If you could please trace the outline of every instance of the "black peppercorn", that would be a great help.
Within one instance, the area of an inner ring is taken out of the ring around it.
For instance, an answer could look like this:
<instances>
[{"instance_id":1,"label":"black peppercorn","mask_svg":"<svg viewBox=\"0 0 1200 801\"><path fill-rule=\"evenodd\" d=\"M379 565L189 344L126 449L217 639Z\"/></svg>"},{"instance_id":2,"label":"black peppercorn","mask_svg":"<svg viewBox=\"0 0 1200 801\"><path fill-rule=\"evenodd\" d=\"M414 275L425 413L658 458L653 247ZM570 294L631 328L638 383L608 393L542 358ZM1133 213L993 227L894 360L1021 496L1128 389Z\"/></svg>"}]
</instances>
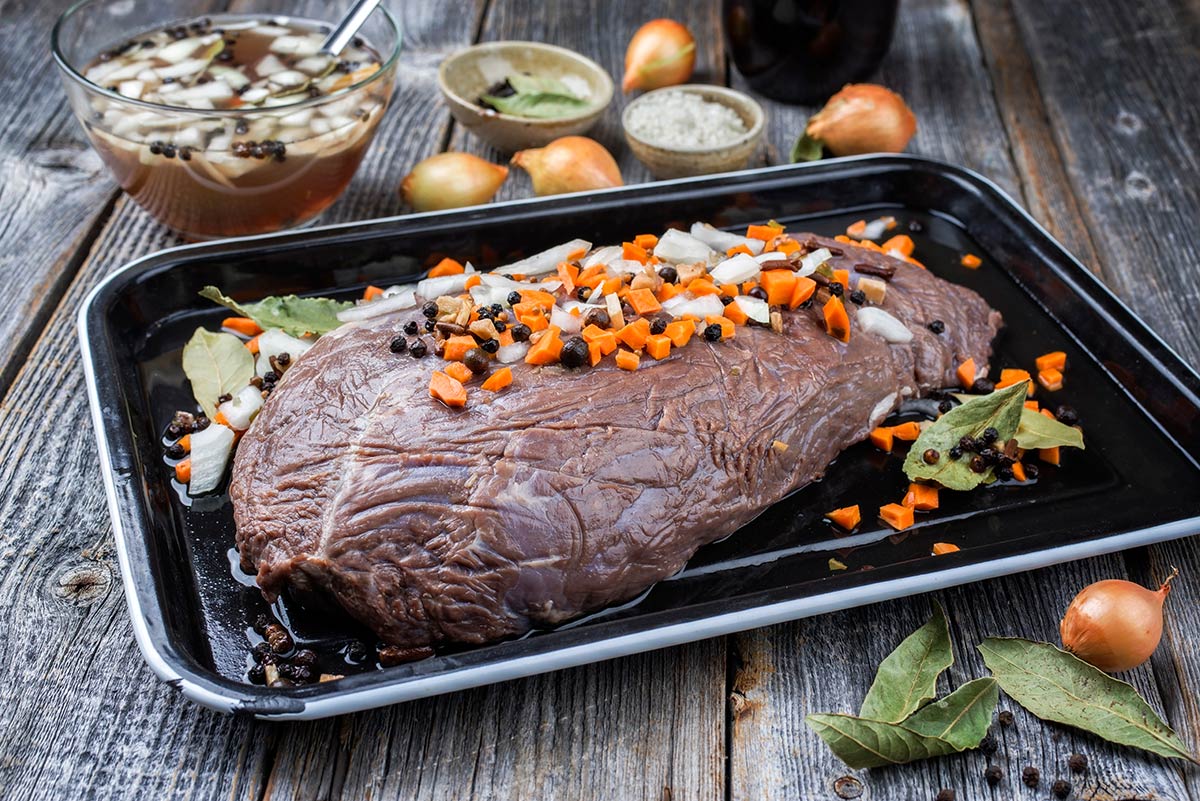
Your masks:
<instances>
[{"instance_id":1,"label":"black peppercorn","mask_svg":"<svg viewBox=\"0 0 1200 801\"><path fill-rule=\"evenodd\" d=\"M294 644L290 633L281 625L277 623L272 623L265 628L263 635L272 651L277 654L283 654L292 650Z\"/></svg>"},{"instance_id":2,"label":"black peppercorn","mask_svg":"<svg viewBox=\"0 0 1200 801\"><path fill-rule=\"evenodd\" d=\"M1022 782L1028 787L1033 788L1037 787L1040 781L1040 771L1035 767L1030 766L1023 769L1022 774Z\"/></svg>"},{"instance_id":3,"label":"black peppercorn","mask_svg":"<svg viewBox=\"0 0 1200 801\"><path fill-rule=\"evenodd\" d=\"M956 793L953 789L947 788L943 788L938 793L934 801L955 801L956 797Z\"/></svg>"},{"instance_id":4,"label":"black peppercorn","mask_svg":"<svg viewBox=\"0 0 1200 801\"><path fill-rule=\"evenodd\" d=\"M663 266L658 273L659 277L666 283L674 283L678 281L678 273L675 267L669 266Z\"/></svg>"},{"instance_id":5,"label":"black peppercorn","mask_svg":"<svg viewBox=\"0 0 1200 801\"><path fill-rule=\"evenodd\" d=\"M344 649L344 655L346 660L352 663L360 663L366 660L369 654L367 646L362 642L358 640L353 640L346 645Z\"/></svg>"},{"instance_id":6,"label":"black peppercorn","mask_svg":"<svg viewBox=\"0 0 1200 801\"><path fill-rule=\"evenodd\" d=\"M182 427L172 422L166 429L166 437L172 439L177 439L181 437L184 432L183 431Z\"/></svg>"},{"instance_id":7,"label":"black peppercorn","mask_svg":"<svg viewBox=\"0 0 1200 801\"><path fill-rule=\"evenodd\" d=\"M471 348L464 355L463 362L474 374L480 374L486 371L490 365L490 360L486 352L481 348Z\"/></svg>"},{"instance_id":8,"label":"black peppercorn","mask_svg":"<svg viewBox=\"0 0 1200 801\"><path fill-rule=\"evenodd\" d=\"M251 683L259 685L265 684L265 667L261 664L253 664L247 671L247 678Z\"/></svg>"},{"instance_id":9,"label":"black peppercorn","mask_svg":"<svg viewBox=\"0 0 1200 801\"><path fill-rule=\"evenodd\" d=\"M592 293L592 288L587 286L579 286L576 291L576 297L581 302L586 302Z\"/></svg>"},{"instance_id":10,"label":"black peppercorn","mask_svg":"<svg viewBox=\"0 0 1200 801\"><path fill-rule=\"evenodd\" d=\"M952 400L946 399L938 402L938 409L942 414L946 413L950 411L954 408L954 404Z\"/></svg>"},{"instance_id":11,"label":"black peppercorn","mask_svg":"<svg viewBox=\"0 0 1200 801\"><path fill-rule=\"evenodd\" d=\"M1070 406L1063 405L1058 407L1055 413L1056 419L1065 425L1072 426L1077 424L1079 420L1077 412Z\"/></svg>"},{"instance_id":12,"label":"black peppercorn","mask_svg":"<svg viewBox=\"0 0 1200 801\"><path fill-rule=\"evenodd\" d=\"M505 310L502 305L497 303L493 303L488 307L491 312L493 317L498 315Z\"/></svg>"},{"instance_id":13,"label":"black peppercorn","mask_svg":"<svg viewBox=\"0 0 1200 801\"><path fill-rule=\"evenodd\" d=\"M403 336L397 336L390 341L390 348L391 352L399 354L407 350L407 343Z\"/></svg>"},{"instance_id":14,"label":"black peppercorn","mask_svg":"<svg viewBox=\"0 0 1200 801\"><path fill-rule=\"evenodd\" d=\"M290 354L286 352L281 352L276 358L277 363L280 365L286 366L291 363L291 358Z\"/></svg>"},{"instance_id":15,"label":"black peppercorn","mask_svg":"<svg viewBox=\"0 0 1200 801\"><path fill-rule=\"evenodd\" d=\"M174 443L166 447L165 453L168 458L175 459L182 459L186 453L182 446L178 443Z\"/></svg>"},{"instance_id":16,"label":"black peppercorn","mask_svg":"<svg viewBox=\"0 0 1200 801\"><path fill-rule=\"evenodd\" d=\"M768 293L760 286L754 286L747 294L751 297L762 300L768 300Z\"/></svg>"},{"instance_id":17,"label":"black peppercorn","mask_svg":"<svg viewBox=\"0 0 1200 801\"><path fill-rule=\"evenodd\" d=\"M478 318L485 320L493 318L493 314L488 308L484 307L479 307L476 311Z\"/></svg>"},{"instance_id":18,"label":"black peppercorn","mask_svg":"<svg viewBox=\"0 0 1200 801\"><path fill-rule=\"evenodd\" d=\"M589 363L589 348L585 340L578 336L572 336L564 342L560 355L560 362L564 367L573 368L581 367Z\"/></svg>"},{"instance_id":19,"label":"black peppercorn","mask_svg":"<svg viewBox=\"0 0 1200 801\"><path fill-rule=\"evenodd\" d=\"M940 334L944 332L945 328L944 322L940 320L933 320L927 326L930 331L936 334Z\"/></svg>"},{"instance_id":20,"label":"black peppercorn","mask_svg":"<svg viewBox=\"0 0 1200 801\"><path fill-rule=\"evenodd\" d=\"M663 318L656 318L651 321L650 328L650 333L654 335L664 334L667 324Z\"/></svg>"},{"instance_id":21,"label":"black peppercorn","mask_svg":"<svg viewBox=\"0 0 1200 801\"><path fill-rule=\"evenodd\" d=\"M1014 475L1012 468L1007 464L1001 464L996 467L995 471L997 477L1001 480L1009 480L1013 479Z\"/></svg>"},{"instance_id":22,"label":"black peppercorn","mask_svg":"<svg viewBox=\"0 0 1200 801\"><path fill-rule=\"evenodd\" d=\"M1086 772L1088 761L1085 755L1079 754L1071 754L1068 760L1068 765L1071 771L1072 772L1078 774Z\"/></svg>"},{"instance_id":23,"label":"black peppercorn","mask_svg":"<svg viewBox=\"0 0 1200 801\"><path fill-rule=\"evenodd\" d=\"M940 458L940 454L936 449L930 448L924 451L922 455L923 461L927 464L936 464Z\"/></svg>"},{"instance_id":24,"label":"black peppercorn","mask_svg":"<svg viewBox=\"0 0 1200 801\"><path fill-rule=\"evenodd\" d=\"M425 331L431 333L435 330L436 326L436 320L430 319L425 321L424 327Z\"/></svg>"},{"instance_id":25,"label":"black peppercorn","mask_svg":"<svg viewBox=\"0 0 1200 801\"><path fill-rule=\"evenodd\" d=\"M198 416L193 423L193 431L203 431L207 429L211 422L206 416Z\"/></svg>"},{"instance_id":26,"label":"black peppercorn","mask_svg":"<svg viewBox=\"0 0 1200 801\"><path fill-rule=\"evenodd\" d=\"M418 333L419 327L418 323L415 321L408 321L403 328L404 333L410 336L414 336Z\"/></svg>"},{"instance_id":27,"label":"black peppercorn","mask_svg":"<svg viewBox=\"0 0 1200 801\"><path fill-rule=\"evenodd\" d=\"M607 328L611 325L611 319L607 311L600 309L594 309L586 314L584 321L584 325L594 325L602 329Z\"/></svg>"},{"instance_id":28,"label":"black peppercorn","mask_svg":"<svg viewBox=\"0 0 1200 801\"><path fill-rule=\"evenodd\" d=\"M265 613L260 613L256 618L253 625L253 628L255 632L261 635L265 633L266 628L274 622L272 617Z\"/></svg>"},{"instance_id":29,"label":"black peppercorn","mask_svg":"<svg viewBox=\"0 0 1200 801\"><path fill-rule=\"evenodd\" d=\"M507 325L504 321L500 320L494 320L493 326L497 333L503 333L507 329Z\"/></svg>"},{"instance_id":30,"label":"black peppercorn","mask_svg":"<svg viewBox=\"0 0 1200 801\"><path fill-rule=\"evenodd\" d=\"M994 736L988 734L980 741L979 748L982 753L986 756L990 756L996 753L998 749L998 744Z\"/></svg>"},{"instance_id":31,"label":"black peppercorn","mask_svg":"<svg viewBox=\"0 0 1200 801\"><path fill-rule=\"evenodd\" d=\"M982 438L985 443L990 444L994 443L999 438L999 432L994 427L988 426L982 433Z\"/></svg>"},{"instance_id":32,"label":"black peppercorn","mask_svg":"<svg viewBox=\"0 0 1200 801\"><path fill-rule=\"evenodd\" d=\"M988 465L984 458L978 455L974 455L969 464L971 471L980 474L984 473L987 469Z\"/></svg>"},{"instance_id":33,"label":"black peppercorn","mask_svg":"<svg viewBox=\"0 0 1200 801\"><path fill-rule=\"evenodd\" d=\"M844 292L844 287L840 282L834 281L829 284L828 288L831 294L835 297L841 297Z\"/></svg>"},{"instance_id":34,"label":"black peppercorn","mask_svg":"<svg viewBox=\"0 0 1200 801\"><path fill-rule=\"evenodd\" d=\"M522 324L518 324L512 327L512 336L515 342L522 342L527 341L530 337L532 332L529 326Z\"/></svg>"},{"instance_id":35,"label":"black peppercorn","mask_svg":"<svg viewBox=\"0 0 1200 801\"><path fill-rule=\"evenodd\" d=\"M969 436L965 435L960 438L958 445L963 451L969 452L973 452L978 449L978 444L976 440Z\"/></svg>"},{"instance_id":36,"label":"black peppercorn","mask_svg":"<svg viewBox=\"0 0 1200 801\"><path fill-rule=\"evenodd\" d=\"M1023 464L1027 480L1037 480L1040 470L1036 464L1028 463Z\"/></svg>"},{"instance_id":37,"label":"black peppercorn","mask_svg":"<svg viewBox=\"0 0 1200 801\"><path fill-rule=\"evenodd\" d=\"M480 346L486 353L494 354L499 351L500 346L499 341L493 338L481 341Z\"/></svg>"},{"instance_id":38,"label":"black peppercorn","mask_svg":"<svg viewBox=\"0 0 1200 801\"><path fill-rule=\"evenodd\" d=\"M994 391L995 387L994 382L991 381L985 378L980 378L975 381L972 386L972 392L979 394L988 394Z\"/></svg>"},{"instance_id":39,"label":"black peppercorn","mask_svg":"<svg viewBox=\"0 0 1200 801\"><path fill-rule=\"evenodd\" d=\"M185 146L180 148L179 152L179 156L182 160L187 161L191 161L192 151L190 147Z\"/></svg>"},{"instance_id":40,"label":"black peppercorn","mask_svg":"<svg viewBox=\"0 0 1200 801\"><path fill-rule=\"evenodd\" d=\"M432 301L428 301L423 305L421 310L423 315L427 318L432 319L436 317L438 313L438 308L436 303Z\"/></svg>"},{"instance_id":41,"label":"black peppercorn","mask_svg":"<svg viewBox=\"0 0 1200 801\"><path fill-rule=\"evenodd\" d=\"M508 295L506 299L509 305L515 305L521 302L521 297L520 293L516 291L511 291Z\"/></svg>"},{"instance_id":42,"label":"black peppercorn","mask_svg":"<svg viewBox=\"0 0 1200 801\"><path fill-rule=\"evenodd\" d=\"M1015 720L1012 712L1008 710L1001 710L998 714L998 720L1002 727L1009 727L1014 724Z\"/></svg>"},{"instance_id":43,"label":"black peppercorn","mask_svg":"<svg viewBox=\"0 0 1200 801\"><path fill-rule=\"evenodd\" d=\"M409 345L409 353L414 358L422 358L428 353L428 347L424 341L419 338Z\"/></svg>"},{"instance_id":44,"label":"black peppercorn","mask_svg":"<svg viewBox=\"0 0 1200 801\"><path fill-rule=\"evenodd\" d=\"M996 765L991 765L984 771L984 777L988 784L993 787L997 785L1002 781L1004 774L1002 769Z\"/></svg>"},{"instance_id":45,"label":"black peppercorn","mask_svg":"<svg viewBox=\"0 0 1200 801\"><path fill-rule=\"evenodd\" d=\"M270 647L266 642L260 642L253 646L250 653L256 663L264 663L274 660L273 652Z\"/></svg>"},{"instance_id":46,"label":"black peppercorn","mask_svg":"<svg viewBox=\"0 0 1200 801\"><path fill-rule=\"evenodd\" d=\"M298 684L307 683L312 680L312 673L311 669L305 666L290 663L279 666L279 673L283 677L293 681Z\"/></svg>"},{"instance_id":47,"label":"black peppercorn","mask_svg":"<svg viewBox=\"0 0 1200 801\"><path fill-rule=\"evenodd\" d=\"M1058 779L1052 784L1051 791L1056 798L1065 799L1071 795L1073 788L1071 783L1063 779Z\"/></svg>"},{"instance_id":48,"label":"black peppercorn","mask_svg":"<svg viewBox=\"0 0 1200 801\"><path fill-rule=\"evenodd\" d=\"M263 377L266 383L276 383L279 379L279 375L275 371L271 370L265 373Z\"/></svg>"},{"instance_id":49,"label":"black peppercorn","mask_svg":"<svg viewBox=\"0 0 1200 801\"><path fill-rule=\"evenodd\" d=\"M722 336L722 330L720 324L714 323L706 326L703 330L703 337L706 341L713 342L717 342L721 340Z\"/></svg>"},{"instance_id":50,"label":"black peppercorn","mask_svg":"<svg viewBox=\"0 0 1200 801\"><path fill-rule=\"evenodd\" d=\"M160 141L154 141L149 146L149 150L151 154L156 155L161 155L164 147L164 143Z\"/></svg>"},{"instance_id":51,"label":"black peppercorn","mask_svg":"<svg viewBox=\"0 0 1200 801\"><path fill-rule=\"evenodd\" d=\"M864 292L856 289L850 293L849 298L853 304L861 306L866 302L866 296Z\"/></svg>"},{"instance_id":52,"label":"black peppercorn","mask_svg":"<svg viewBox=\"0 0 1200 801\"><path fill-rule=\"evenodd\" d=\"M727 295L720 295L720 300L723 306L728 306L734 302L734 298Z\"/></svg>"},{"instance_id":53,"label":"black peppercorn","mask_svg":"<svg viewBox=\"0 0 1200 801\"><path fill-rule=\"evenodd\" d=\"M949 454L950 458L957 460L963 456L964 450L961 446L955 445L949 450Z\"/></svg>"},{"instance_id":54,"label":"black peppercorn","mask_svg":"<svg viewBox=\"0 0 1200 801\"><path fill-rule=\"evenodd\" d=\"M993 448L987 447L983 447L978 452L979 456L984 460L985 464L992 465L999 463L1001 455L998 451Z\"/></svg>"},{"instance_id":55,"label":"black peppercorn","mask_svg":"<svg viewBox=\"0 0 1200 801\"><path fill-rule=\"evenodd\" d=\"M317 663L317 656L315 652L309 649L300 649L291 659L292 664L299 665L311 668Z\"/></svg>"}]
</instances>

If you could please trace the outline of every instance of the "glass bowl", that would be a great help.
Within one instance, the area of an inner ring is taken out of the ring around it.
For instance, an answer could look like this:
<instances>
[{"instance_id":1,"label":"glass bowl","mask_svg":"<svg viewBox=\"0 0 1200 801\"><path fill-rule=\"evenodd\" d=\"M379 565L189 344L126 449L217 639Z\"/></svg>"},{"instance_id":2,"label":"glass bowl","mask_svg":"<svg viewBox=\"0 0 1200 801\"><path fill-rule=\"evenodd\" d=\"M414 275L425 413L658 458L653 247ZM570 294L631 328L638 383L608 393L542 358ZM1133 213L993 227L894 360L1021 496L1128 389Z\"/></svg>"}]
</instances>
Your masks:
<instances>
[{"instance_id":1,"label":"glass bowl","mask_svg":"<svg viewBox=\"0 0 1200 801\"><path fill-rule=\"evenodd\" d=\"M381 69L327 95L315 97L300 92L296 101L272 97L276 104L226 110L164 105L127 97L84 76L102 53L119 48L137 34L208 18L213 32L263 19L282 26L293 22L314 31L329 31L329 22L282 15L275 8L287 4L258 1L239 4L240 14L210 14L211 3L150 0L81 0L61 16L52 32L52 50L73 110L91 142L125 191L155 218L187 239L201 239L258 234L299 226L312 220L341 195L361 162L392 96L401 33L394 18L381 6L360 31L361 38L380 56Z\"/></svg>"}]
</instances>

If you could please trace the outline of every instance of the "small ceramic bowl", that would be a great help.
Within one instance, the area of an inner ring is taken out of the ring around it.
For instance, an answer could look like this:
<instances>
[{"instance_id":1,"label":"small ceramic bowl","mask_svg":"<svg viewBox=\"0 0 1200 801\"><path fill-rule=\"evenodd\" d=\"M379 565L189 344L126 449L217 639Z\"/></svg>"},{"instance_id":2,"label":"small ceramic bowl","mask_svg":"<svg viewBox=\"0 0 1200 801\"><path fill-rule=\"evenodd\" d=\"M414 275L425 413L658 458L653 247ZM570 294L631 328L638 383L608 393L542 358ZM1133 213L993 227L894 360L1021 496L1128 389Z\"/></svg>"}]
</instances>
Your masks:
<instances>
[{"instance_id":1,"label":"small ceramic bowl","mask_svg":"<svg viewBox=\"0 0 1200 801\"><path fill-rule=\"evenodd\" d=\"M595 62L571 50L541 43L520 41L502 41L475 45L446 58L440 66L438 74L439 87L456 121L499 150L509 152L532 147L540 147L560 137L584 133L594 125L612 100L614 91L611 77ZM514 72L565 80L573 90L578 89L588 102L587 107L573 116L551 119L534 119L506 114L479 106L476 100L489 89Z\"/></svg>"},{"instance_id":2,"label":"small ceramic bowl","mask_svg":"<svg viewBox=\"0 0 1200 801\"><path fill-rule=\"evenodd\" d=\"M622 118L626 139L632 151L656 178L662 179L692 176L731 171L746 167L757 149L763 134L766 116L762 107L747 94L719 86L696 84L690 84L657 89L642 95L627 106ZM641 139L630 131L628 123L632 111L650 98L665 92L684 92L698 95L707 101L720 103L732 109L744 122L747 132L733 141L714 147L687 148L666 146Z\"/></svg>"}]
</instances>

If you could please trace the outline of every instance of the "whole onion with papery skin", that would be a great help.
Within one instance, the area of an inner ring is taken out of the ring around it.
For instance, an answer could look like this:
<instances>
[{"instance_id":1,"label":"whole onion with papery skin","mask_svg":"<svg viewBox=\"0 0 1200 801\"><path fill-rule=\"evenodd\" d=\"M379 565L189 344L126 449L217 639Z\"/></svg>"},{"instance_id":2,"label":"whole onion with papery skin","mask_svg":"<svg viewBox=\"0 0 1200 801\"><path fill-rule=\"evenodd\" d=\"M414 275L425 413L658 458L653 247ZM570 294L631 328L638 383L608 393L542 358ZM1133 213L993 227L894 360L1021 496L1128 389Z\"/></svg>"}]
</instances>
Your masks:
<instances>
[{"instance_id":1,"label":"whole onion with papery skin","mask_svg":"<svg viewBox=\"0 0 1200 801\"><path fill-rule=\"evenodd\" d=\"M684 25L671 19L654 19L643 25L633 36L628 46L625 58L625 72L621 88L625 94L636 89L647 90L686 83L693 73L696 47L694 37Z\"/></svg>"},{"instance_id":2,"label":"whole onion with papery skin","mask_svg":"<svg viewBox=\"0 0 1200 801\"><path fill-rule=\"evenodd\" d=\"M449 152L437 154L422 161L401 181L400 192L404 201L417 211L443 210L483 204L493 198L508 175L508 168L466 153Z\"/></svg>"},{"instance_id":3,"label":"whole onion with papery skin","mask_svg":"<svg viewBox=\"0 0 1200 801\"><path fill-rule=\"evenodd\" d=\"M1060 633L1064 646L1078 657L1100 669L1110 672L1122 672L1135 668L1148 660L1160 642L1163 624L1162 612L1164 602L1170 591L1170 584L1177 574L1176 569L1156 591L1126 580L1105 580L1094 583L1083 589L1071 602L1061 622Z\"/></svg>"},{"instance_id":4,"label":"whole onion with papery skin","mask_svg":"<svg viewBox=\"0 0 1200 801\"><path fill-rule=\"evenodd\" d=\"M612 156L603 146L591 139L579 136L568 136L554 140L542 148L523 150L514 154L510 162L526 170L530 175L535 193L540 196L599 189L622 186L623 182L618 166Z\"/></svg>"},{"instance_id":5,"label":"whole onion with papery skin","mask_svg":"<svg viewBox=\"0 0 1200 801\"><path fill-rule=\"evenodd\" d=\"M882 86L871 84L849 84L833 96L820 111L809 120L806 129L807 137L820 143L835 155L842 156L884 152L902 152L917 130L917 118L899 95Z\"/></svg>"}]
</instances>

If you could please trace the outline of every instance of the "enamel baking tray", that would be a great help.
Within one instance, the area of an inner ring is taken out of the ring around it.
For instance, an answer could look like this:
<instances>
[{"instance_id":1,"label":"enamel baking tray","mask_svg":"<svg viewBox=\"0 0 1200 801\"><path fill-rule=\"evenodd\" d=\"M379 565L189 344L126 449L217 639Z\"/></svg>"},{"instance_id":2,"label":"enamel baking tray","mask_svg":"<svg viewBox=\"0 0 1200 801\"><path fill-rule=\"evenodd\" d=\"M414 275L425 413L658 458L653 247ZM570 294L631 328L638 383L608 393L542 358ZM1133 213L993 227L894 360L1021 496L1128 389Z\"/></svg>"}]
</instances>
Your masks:
<instances>
[{"instance_id":1,"label":"enamel baking tray","mask_svg":"<svg viewBox=\"0 0 1200 801\"><path fill-rule=\"evenodd\" d=\"M84 302L78 321L89 394L124 586L138 643L154 672L199 704L269 718L317 718L483 685L1197 533L1200 525L1200 378L996 185L967 170L915 157L889 156L839 160L635 186L590 194L503 203L454 212L407 216L169 249L132 262L110 276ZM222 311L196 296L203 284L215 284L239 300L289 292L358 297L364 285L408 282L444 254L490 268L577 236L605 244L701 219L734 229L775 217L794 231L840 232L852 221L886 214L916 225L917 256L935 273L974 288L1005 315L1008 327L997 340L993 367L1029 367L1042 351L1067 351L1066 388L1043 400L1075 406L1086 432L1086 451L1065 451L1062 468L1044 466L1036 485L942 494L942 507L899 535L872 519L869 511L903 496L901 454L884 455L864 443L845 451L823 478L774 506L737 533L698 552L684 570L630 603L555 629L484 647L447 651L422 661L389 668L345 666L342 655L348 642L368 635L340 614L281 603L273 610L301 642L319 652L322 671L348 674L339 681L281 689L259 687L245 680L255 618L268 608L236 563L230 505L224 493L188 501L162 459L162 433L176 408L194 408L180 365L180 348L197 325L219 326ZM859 503L867 518L857 531L841 536L822 519L824 511ZM962 551L934 558L929 551L933 542L954 542ZM959 266L965 251L984 258L978 271ZM831 572L829 558L839 559L849 569Z\"/></svg>"}]
</instances>

